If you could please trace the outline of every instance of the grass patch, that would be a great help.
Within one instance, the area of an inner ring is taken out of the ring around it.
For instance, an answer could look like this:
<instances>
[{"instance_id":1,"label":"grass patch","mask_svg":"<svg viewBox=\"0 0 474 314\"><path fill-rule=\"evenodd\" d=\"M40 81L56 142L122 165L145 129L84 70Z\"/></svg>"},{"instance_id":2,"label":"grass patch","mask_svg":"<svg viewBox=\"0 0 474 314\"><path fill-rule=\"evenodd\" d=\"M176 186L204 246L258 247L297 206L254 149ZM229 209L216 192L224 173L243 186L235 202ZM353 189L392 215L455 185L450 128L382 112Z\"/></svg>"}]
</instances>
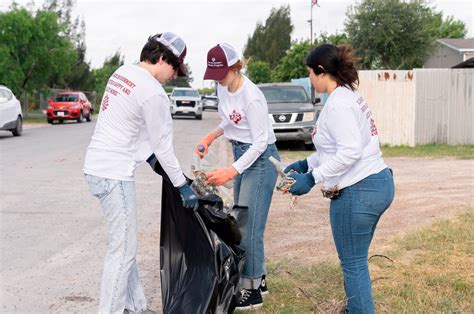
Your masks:
<instances>
[{"instance_id":1,"label":"grass patch","mask_svg":"<svg viewBox=\"0 0 474 314\"><path fill-rule=\"evenodd\" d=\"M295 267L293 262L289 260L285 260L275 263L270 263L267 268L269 281L270 293L265 299L264 306L259 312L268 313L300 313L323 312L335 307L342 300L344 300L343 281L342 273L338 264L333 261L329 261L306 267Z\"/></svg>"},{"instance_id":2,"label":"grass patch","mask_svg":"<svg viewBox=\"0 0 474 314\"><path fill-rule=\"evenodd\" d=\"M462 312L472 312L474 308L474 274L472 266L474 262L474 212L472 208L468 212L456 218L438 221L429 226L394 240L385 252L371 252L371 254L382 254L391 258L393 262L381 256L374 256L369 263L370 267L374 297L376 304L376 312L401 313ZM264 306L259 312L264 313L337 313L344 299L342 272L337 261L331 260L311 266L298 266L289 259L277 262L269 263L267 279L270 293L265 299Z\"/></svg>"},{"instance_id":3,"label":"grass patch","mask_svg":"<svg viewBox=\"0 0 474 314\"><path fill-rule=\"evenodd\" d=\"M27 124L32 123L47 123L47 119L44 117L26 117L28 118L24 118L23 122Z\"/></svg>"},{"instance_id":4,"label":"grass patch","mask_svg":"<svg viewBox=\"0 0 474 314\"><path fill-rule=\"evenodd\" d=\"M429 157L436 158L449 157L453 157L461 159L474 159L474 145L440 145L431 144L427 145L420 145L415 147L401 146L390 146L384 145L381 147L384 157Z\"/></svg>"},{"instance_id":5,"label":"grass patch","mask_svg":"<svg viewBox=\"0 0 474 314\"><path fill-rule=\"evenodd\" d=\"M428 145L421 145L416 147L400 146L391 146L383 145L381 149L384 157L400 157L423 158L436 158L453 157L459 159L474 159L474 145L437 145L432 144ZM304 159L311 155L312 151L292 150L279 150L280 154L285 161L291 161Z\"/></svg>"},{"instance_id":6,"label":"grass patch","mask_svg":"<svg viewBox=\"0 0 474 314\"><path fill-rule=\"evenodd\" d=\"M388 254L396 260L392 268L383 268L373 267L373 274L385 280L375 281L373 286L374 296L380 303L379 310L386 310L392 312L471 312L474 308L474 273L473 269L474 261L474 212L471 208L467 213L453 219L439 221L430 226L411 233L400 239L395 241L394 249Z\"/></svg>"}]
</instances>

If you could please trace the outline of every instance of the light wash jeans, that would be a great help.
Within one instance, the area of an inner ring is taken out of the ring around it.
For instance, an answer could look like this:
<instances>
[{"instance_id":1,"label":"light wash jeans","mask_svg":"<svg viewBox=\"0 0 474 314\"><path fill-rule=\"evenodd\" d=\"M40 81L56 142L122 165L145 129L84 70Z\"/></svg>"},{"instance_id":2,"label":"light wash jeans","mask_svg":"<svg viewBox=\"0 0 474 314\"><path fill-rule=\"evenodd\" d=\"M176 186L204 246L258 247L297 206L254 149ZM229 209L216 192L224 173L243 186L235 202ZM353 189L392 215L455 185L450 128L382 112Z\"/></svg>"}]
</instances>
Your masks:
<instances>
[{"instance_id":1,"label":"light wash jeans","mask_svg":"<svg viewBox=\"0 0 474 314\"><path fill-rule=\"evenodd\" d=\"M246 220L246 224L242 225L238 218L239 227L242 234L241 246L245 249L246 255L246 260L243 271L241 275L241 286L246 289L258 289L261 282L261 278L265 273L264 238L265 227L275 185L277 178L277 173L273 165L268 158L272 156L279 160L281 160L275 145L271 144L261 156L247 169L241 174L234 179L234 203L238 205L248 207L248 216ZM249 149L250 144L232 141L234 160L239 158Z\"/></svg>"},{"instance_id":2,"label":"light wash jeans","mask_svg":"<svg viewBox=\"0 0 474 314\"><path fill-rule=\"evenodd\" d=\"M136 261L137 241L137 218L135 185L134 181L124 181L102 178L86 174L85 178L93 195L99 199L108 228L108 246L105 258L102 278L99 313L123 313L125 309L138 312L146 310L147 304L139 277Z\"/></svg>"},{"instance_id":3,"label":"light wash jeans","mask_svg":"<svg viewBox=\"0 0 474 314\"><path fill-rule=\"evenodd\" d=\"M387 168L376 174L373 174L353 185L342 189L341 194L336 198L331 200L330 209L330 219L333 236L344 276L344 286L348 304L349 313L374 313L374 306L371 289L371 283L368 266L368 251L378 222L381 216L390 205L394 197L394 186L393 177L390 170Z\"/></svg>"}]
</instances>

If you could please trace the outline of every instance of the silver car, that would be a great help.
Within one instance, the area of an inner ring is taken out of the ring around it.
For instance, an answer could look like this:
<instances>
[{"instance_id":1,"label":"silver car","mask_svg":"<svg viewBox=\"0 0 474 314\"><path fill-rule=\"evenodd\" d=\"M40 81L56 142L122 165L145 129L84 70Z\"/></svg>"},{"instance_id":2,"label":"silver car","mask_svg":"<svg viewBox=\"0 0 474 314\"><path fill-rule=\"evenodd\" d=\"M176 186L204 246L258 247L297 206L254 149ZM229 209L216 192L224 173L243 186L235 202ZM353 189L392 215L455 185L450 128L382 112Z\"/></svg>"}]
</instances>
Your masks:
<instances>
[{"instance_id":1,"label":"silver car","mask_svg":"<svg viewBox=\"0 0 474 314\"><path fill-rule=\"evenodd\" d=\"M218 96L206 95L202 97L203 105L203 110L218 110Z\"/></svg>"},{"instance_id":2,"label":"silver car","mask_svg":"<svg viewBox=\"0 0 474 314\"><path fill-rule=\"evenodd\" d=\"M203 108L200 94L197 90L192 88L177 87L173 89L170 98L171 104L170 109L172 117L179 115L188 116L193 116L197 119L201 121Z\"/></svg>"},{"instance_id":3,"label":"silver car","mask_svg":"<svg viewBox=\"0 0 474 314\"><path fill-rule=\"evenodd\" d=\"M258 86L263 93L268 103L269 113L277 141L300 141L304 143L306 149L310 150L314 149L312 141L312 132L319 114L323 107L318 97L312 102L303 86L289 83L273 83L271 84L259 84Z\"/></svg>"}]
</instances>

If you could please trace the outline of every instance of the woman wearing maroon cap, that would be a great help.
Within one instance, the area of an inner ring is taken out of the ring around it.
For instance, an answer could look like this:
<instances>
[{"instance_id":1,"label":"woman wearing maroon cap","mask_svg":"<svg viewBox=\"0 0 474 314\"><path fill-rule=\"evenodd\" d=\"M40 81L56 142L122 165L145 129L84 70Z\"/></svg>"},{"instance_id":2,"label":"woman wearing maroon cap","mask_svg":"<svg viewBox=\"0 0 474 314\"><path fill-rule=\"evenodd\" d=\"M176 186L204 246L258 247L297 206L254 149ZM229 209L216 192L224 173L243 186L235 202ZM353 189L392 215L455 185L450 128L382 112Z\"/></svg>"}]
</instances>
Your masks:
<instances>
[{"instance_id":1,"label":"woman wearing maroon cap","mask_svg":"<svg viewBox=\"0 0 474 314\"><path fill-rule=\"evenodd\" d=\"M236 309L241 310L261 307L263 303L262 294L268 293L265 283L264 240L264 231L273 192L277 178L277 174L273 165L269 160L270 155L280 160L275 144L276 140L268 114L268 106L263 94L256 85L240 73L243 64L234 48L227 44L220 44L209 50L207 58L207 69L203 79L217 80L217 93L219 100L219 106L218 110L222 121L219 126L198 142L195 152L202 157L206 154L210 145L217 137L224 135L232 143L234 162L231 166L207 173L209 183L220 185L234 179L234 203L249 208L249 214L246 222L238 221L243 236L241 244L246 252L246 260L241 277L242 294Z\"/></svg>"}]
</instances>

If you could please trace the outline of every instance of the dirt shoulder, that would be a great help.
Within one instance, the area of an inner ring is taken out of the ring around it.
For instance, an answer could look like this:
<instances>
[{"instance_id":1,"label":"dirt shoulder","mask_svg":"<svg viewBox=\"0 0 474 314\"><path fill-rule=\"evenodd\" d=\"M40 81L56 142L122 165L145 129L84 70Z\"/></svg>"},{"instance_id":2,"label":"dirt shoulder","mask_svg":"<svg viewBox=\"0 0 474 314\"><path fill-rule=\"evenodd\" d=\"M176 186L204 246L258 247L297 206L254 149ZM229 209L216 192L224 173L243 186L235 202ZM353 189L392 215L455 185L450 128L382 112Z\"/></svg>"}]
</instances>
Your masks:
<instances>
[{"instance_id":1,"label":"dirt shoulder","mask_svg":"<svg viewBox=\"0 0 474 314\"><path fill-rule=\"evenodd\" d=\"M395 236L401 235L408 231L427 224L438 218L452 216L473 207L474 191L474 160L390 158L385 161L393 169L396 187L396 193L394 201L389 209L380 220L371 248L372 253L377 253L387 241ZM297 263L304 264L337 257L330 228L328 211L329 201L321 196L318 187L305 196L300 197L294 209L289 209L289 196L275 192L266 230L265 240L267 260L276 261L283 258L290 258Z\"/></svg>"},{"instance_id":2,"label":"dirt shoulder","mask_svg":"<svg viewBox=\"0 0 474 314\"><path fill-rule=\"evenodd\" d=\"M473 208L474 178L474 160L393 158L389 158L385 161L394 171L396 187L396 195L393 203L379 223L371 249L371 255L383 250L388 241L418 227L428 224L437 218L453 216L469 208ZM317 188L305 196L300 197L294 209L289 209L290 197L275 191L265 232L266 259L270 262L289 261L295 265L306 265L330 259L337 260L337 254L333 243L328 214L329 201L321 196ZM149 223L154 226L149 228L150 232L142 234L142 245L138 256L142 278L150 306L155 309L161 309L161 295L159 273L159 221Z\"/></svg>"},{"instance_id":3,"label":"dirt shoulder","mask_svg":"<svg viewBox=\"0 0 474 314\"><path fill-rule=\"evenodd\" d=\"M23 125L23 129L32 129L46 127L50 127L51 125L46 122L42 123L43 122L32 122L34 123L29 122L25 122Z\"/></svg>"}]
</instances>

